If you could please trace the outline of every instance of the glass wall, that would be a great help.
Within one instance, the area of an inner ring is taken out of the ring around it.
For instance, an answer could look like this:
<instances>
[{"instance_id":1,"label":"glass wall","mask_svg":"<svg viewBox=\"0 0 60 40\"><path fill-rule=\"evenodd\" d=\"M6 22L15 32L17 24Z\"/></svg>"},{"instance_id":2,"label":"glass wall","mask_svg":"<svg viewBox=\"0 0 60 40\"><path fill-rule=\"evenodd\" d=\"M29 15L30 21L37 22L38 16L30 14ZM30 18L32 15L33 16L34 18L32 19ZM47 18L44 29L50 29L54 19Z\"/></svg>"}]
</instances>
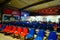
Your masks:
<instances>
[{"instance_id":1,"label":"glass wall","mask_svg":"<svg viewBox=\"0 0 60 40\"><path fill-rule=\"evenodd\" d=\"M23 17L21 18L25 21L43 21L50 22L48 21L59 23L60 15L52 15L48 16L33 16Z\"/></svg>"}]
</instances>

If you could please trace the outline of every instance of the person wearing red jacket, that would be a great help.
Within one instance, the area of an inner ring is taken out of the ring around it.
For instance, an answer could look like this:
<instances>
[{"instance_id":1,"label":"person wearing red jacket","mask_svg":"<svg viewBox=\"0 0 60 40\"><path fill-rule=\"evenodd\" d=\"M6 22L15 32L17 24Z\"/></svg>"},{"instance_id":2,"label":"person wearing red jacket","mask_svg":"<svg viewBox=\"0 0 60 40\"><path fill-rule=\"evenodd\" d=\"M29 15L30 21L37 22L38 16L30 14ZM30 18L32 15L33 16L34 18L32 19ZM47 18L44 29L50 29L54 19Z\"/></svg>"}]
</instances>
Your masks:
<instances>
[{"instance_id":1,"label":"person wearing red jacket","mask_svg":"<svg viewBox=\"0 0 60 40\"><path fill-rule=\"evenodd\" d=\"M58 27L59 26L55 24L53 27L54 29L54 31L56 31Z\"/></svg>"}]
</instances>

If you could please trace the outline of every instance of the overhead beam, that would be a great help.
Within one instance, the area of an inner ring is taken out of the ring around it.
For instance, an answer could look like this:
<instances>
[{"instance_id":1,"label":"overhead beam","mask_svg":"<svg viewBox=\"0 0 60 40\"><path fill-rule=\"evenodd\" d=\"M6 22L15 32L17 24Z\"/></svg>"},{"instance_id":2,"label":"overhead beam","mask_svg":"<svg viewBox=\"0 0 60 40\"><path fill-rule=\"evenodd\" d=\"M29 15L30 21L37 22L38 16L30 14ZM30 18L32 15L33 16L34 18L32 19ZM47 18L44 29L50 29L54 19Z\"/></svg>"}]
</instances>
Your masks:
<instances>
[{"instance_id":1,"label":"overhead beam","mask_svg":"<svg viewBox=\"0 0 60 40\"><path fill-rule=\"evenodd\" d=\"M23 10L30 7L41 4L52 1L55 1L53 0L46 0L36 3L32 4L22 8L19 9L22 10Z\"/></svg>"}]
</instances>

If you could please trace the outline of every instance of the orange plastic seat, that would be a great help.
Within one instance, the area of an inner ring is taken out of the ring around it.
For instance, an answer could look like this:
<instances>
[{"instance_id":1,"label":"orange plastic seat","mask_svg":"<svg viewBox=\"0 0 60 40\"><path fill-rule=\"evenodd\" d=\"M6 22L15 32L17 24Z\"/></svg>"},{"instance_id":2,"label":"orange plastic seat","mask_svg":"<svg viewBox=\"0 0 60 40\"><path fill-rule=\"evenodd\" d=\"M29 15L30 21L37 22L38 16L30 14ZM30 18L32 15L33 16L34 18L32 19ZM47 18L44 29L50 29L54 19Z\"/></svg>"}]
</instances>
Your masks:
<instances>
[{"instance_id":1,"label":"orange plastic seat","mask_svg":"<svg viewBox=\"0 0 60 40\"><path fill-rule=\"evenodd\" d=\"M9 32L12 28L12 26L9 26L8 30L5 32Z\"/></svg>"},{"instance_id":2,"label":"orange plastic seat","mask_svg":"<svg viewBox=\"0 0 60 40\"><path fill-rule=\"evenodd\" d=\"M10 29L9 33L14 33L17 28L15 27L17 26L13 26L11 30Z\"/></svg>"},{"instance_id":3,"label":"orange plastic seat","mask_svg":"<svg viewBox=\"0 0 60 40\"><path fill-rule=\"evenodd\" d=\"M22 32L23 28L22 27L18 27L16 31L13 33L18 35Z\"/></svg>"},{"instance_id":4,"label":"orange plastic seat","mask_svg":"<svg viewBox=\"0 0 60 40\"><path fill-rule=\"evenodd\" d=\"M26 36L28 33L28 28L23 28L23 30L19 35L22 37Z\"/></svg>"}]
</instances>

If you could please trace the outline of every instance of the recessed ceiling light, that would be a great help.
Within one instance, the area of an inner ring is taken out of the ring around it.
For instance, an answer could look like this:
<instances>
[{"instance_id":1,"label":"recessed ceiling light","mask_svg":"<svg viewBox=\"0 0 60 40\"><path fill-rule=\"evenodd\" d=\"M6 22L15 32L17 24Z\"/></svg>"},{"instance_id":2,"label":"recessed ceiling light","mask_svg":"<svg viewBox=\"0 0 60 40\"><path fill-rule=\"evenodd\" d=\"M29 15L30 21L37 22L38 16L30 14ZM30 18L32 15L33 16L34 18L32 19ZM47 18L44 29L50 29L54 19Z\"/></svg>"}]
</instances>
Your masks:
<instances>
[{"instance_id":1,"label":"recessed ceiling light","mask_svg":"<svg viewBox=\"0 0 60 40\"><path fill-rule=\"evenodd\" d=\"M10 2L7 4L12 4Z\"/></svg>"}]
</instances>

